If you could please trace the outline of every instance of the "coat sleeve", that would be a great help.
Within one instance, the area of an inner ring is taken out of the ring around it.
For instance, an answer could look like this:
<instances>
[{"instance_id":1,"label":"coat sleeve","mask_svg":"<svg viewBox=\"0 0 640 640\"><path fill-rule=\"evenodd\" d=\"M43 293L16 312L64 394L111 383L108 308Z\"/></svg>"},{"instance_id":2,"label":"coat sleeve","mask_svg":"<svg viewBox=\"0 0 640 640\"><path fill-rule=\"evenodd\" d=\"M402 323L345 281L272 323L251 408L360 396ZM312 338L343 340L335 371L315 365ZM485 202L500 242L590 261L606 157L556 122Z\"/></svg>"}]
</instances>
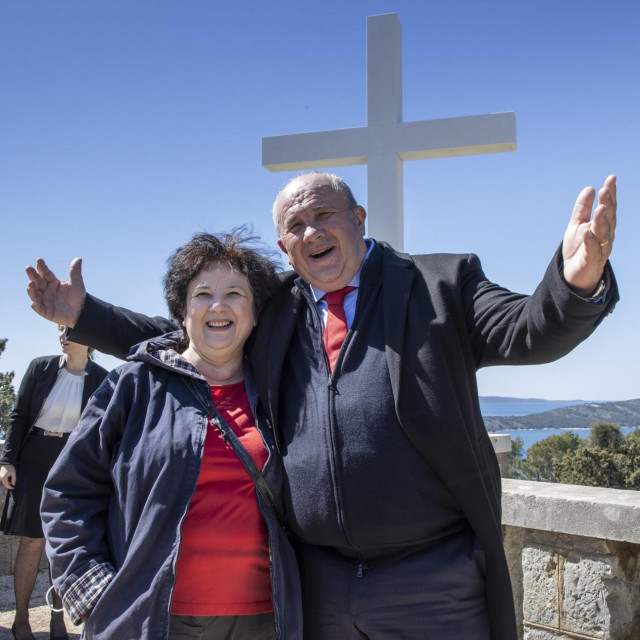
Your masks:
<instances>
[{"instance_id":1,"label":"coat sleeve","mask_svg":"<svg viewBox=\"0 0 640 640\"><path fill-rule=\"evenodd\" d=\"M19 451L26 437L30 427L29 420L34 391L37 381L42 372L44 361L36 359L30 363L22 379L11 414L8 428L5 437L5 442L0 464L10 464L15 466Z\"/></svg>"},{"instance_id":2,"label":"coat sleeve","mask_svg":"<svg viewBox=\"0 0 640 640\"><path fill-rule=\"evenodd\" d=\"M148 339L180 328L177 324L168 319L157 316L149 317L122 307L117 307L87 294L86 301L78 321L68 334L70 340L93 347L104 353L120 358L125 359L131 346Z\"/></svg>"},{"instance_id":3,"label":"coat sleeve","mask_svg":"<svg viewBox=\"0 0 640 640\"><path fill-rule=\"evenodd\" d=\"M109 375L106 381L90 399L82 415L79 423L52 469L45 484L41 506L41 514L53 584L73 622L78 625L90 611L115 575L107 537L107 514L113 489L110 473L111 460L121 439L125 408L113 398L118 385L119 371L115 370Z\"/></svg>"},{"instance_id":4,"label":"coat sleeve","mask_svg":"<svg viewBox=\"0 0 640 640\"><path fill-rule=\"evenodd\" d=\"M490 282L484 274L477 256L469 255L461 281L466 320L474 351L477 367L506 364L539 364L553 361L565 355L592 333L605 316L611 312L619 298L615 277L609 263L605 267L606 295L604 301L595 303L581 297L572 291L564 281L561 274L562 262L560 250L548 268L542 281L530 296L515 293Z\"/></svg>"}]
</instances>

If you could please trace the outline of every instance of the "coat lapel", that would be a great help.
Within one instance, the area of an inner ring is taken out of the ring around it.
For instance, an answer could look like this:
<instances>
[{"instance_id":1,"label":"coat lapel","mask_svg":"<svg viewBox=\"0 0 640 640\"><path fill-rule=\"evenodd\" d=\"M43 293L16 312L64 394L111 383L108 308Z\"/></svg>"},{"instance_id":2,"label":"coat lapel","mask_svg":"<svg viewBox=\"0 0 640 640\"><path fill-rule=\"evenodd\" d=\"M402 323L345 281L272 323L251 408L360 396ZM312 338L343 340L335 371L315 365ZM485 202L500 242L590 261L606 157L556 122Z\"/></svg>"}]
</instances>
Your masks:
<instances>
[{"instance_id":1,"label":"coat lapel","mask_svg":"<svg viewBox=\"0 0 640 640\"><path fill-rule=\"evenodd\" d=\"M291 289L291 293L285 299L279 308L276 322L272 329L268 344L268 360L267 364L269 368L267 387L267 401L273 423L277 425L279 405L279 397L282 371L286 355L293 333L295 329L302 304L302 294L294 284Z\"/></svg>"},{"instance_id":2,"label":"coat lapel","mask_svg":"<svg viewBox=\"0 0 640 640\"><path fill-rule=\"evenodd\" d=\"M415 275L415 271L412 259L408 254L401 254L394 251L385 243L380 243L383 249L382 282L382 300L386 355L389 369L393 393L397 406L400 390L400 375L403 349L405 341L406 322L412 285Z\"/></svg>"}]
</instances>

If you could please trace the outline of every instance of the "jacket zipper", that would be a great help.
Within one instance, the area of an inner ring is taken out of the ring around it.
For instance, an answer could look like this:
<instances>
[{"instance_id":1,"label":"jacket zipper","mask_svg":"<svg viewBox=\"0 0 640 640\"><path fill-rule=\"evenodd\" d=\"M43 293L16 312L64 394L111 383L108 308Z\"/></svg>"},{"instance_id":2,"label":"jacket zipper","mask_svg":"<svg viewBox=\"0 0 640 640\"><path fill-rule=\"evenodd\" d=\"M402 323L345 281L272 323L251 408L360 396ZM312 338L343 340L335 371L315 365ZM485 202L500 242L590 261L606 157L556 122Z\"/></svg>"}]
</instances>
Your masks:
<instances>
[{"instance_id":1,"label":"jacket zipper","mask_svg":"<svg viewBox=\"0 0 640 640\"><path fill-rule=\"evenodd\" d=\"M334 422L332 412L332 395L335 391L334 375L331 371L328 357L324 348L322 320L319 313L315 302L307 290L299 286L300 293L307 301L310 307L315 313L320 339L320 343L328 375L327 380L327 408L329 424L329 436L331 448L330 453L333 471L333 484L335 488L336 511L337 523L340 530L345 540L349 545L353 546L347 533L343 517L341 498L339 491L339 484L337 481L336 448L334 442ZM341 348L342 349L349 338L350 329Z\"/></svg>"},{"instance_id":2,"label":"jacket zipper","mask_svg":"<svg viewBox=\"0 0 640 640\"><path fill-rule=\"evenodd\" d=\"M197 481L200 474L208 425L208 417L206 417L204 429L202 431L202 437L199 446L199 460L197 472L194 479L193 488L190 496L185 505L184 510L179 520L177 528L177 538L178 536L177 548L172 561L172 580L167 607L168 620L170 621L171 615L171 604L176 582L176 568L181 546L182 538L181 527L188 511L189 506L197 487ZM168 638L168 628L165 636L165 640Z\"/></svg>"},{"instance_id":3,"label":"jacket zipper","mask_svg":"<svg viewBox=\"0 0 640 640\"><path fill-rule=\"evenodd\" d=\"M353 547L357 546L350 539L344 517L344 511L342 505L342 496L340 490L340 483L338 477L338 468L336 448L334 439L335 433L335 426L334 411L336 388L334 373L330 371L328 359L325 352L325 360L327 368L329 372L327 386L327 406L329 429L329 438L331 449L331 453L335 491L336 509L336 514L339 528L347 544ZM347 342L349 333L342 346Z\"/></svg>"}]
</instances>

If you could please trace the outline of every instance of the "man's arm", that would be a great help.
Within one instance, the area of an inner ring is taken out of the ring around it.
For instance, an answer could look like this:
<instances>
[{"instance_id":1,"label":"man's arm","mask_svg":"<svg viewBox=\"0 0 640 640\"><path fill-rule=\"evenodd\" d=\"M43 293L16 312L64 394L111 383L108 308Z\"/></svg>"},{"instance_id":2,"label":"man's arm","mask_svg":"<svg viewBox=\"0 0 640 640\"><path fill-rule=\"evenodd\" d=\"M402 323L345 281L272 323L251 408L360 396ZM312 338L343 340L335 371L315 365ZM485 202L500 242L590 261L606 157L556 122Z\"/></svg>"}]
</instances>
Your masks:
<instances>
[{"instance_id":1,"label":"man's arm","mask_svg":"<svg viewBox=\"0 0 640 640\"><path fill-rule=\"evenodd\" d=\"M36 267L27 266L26 271L29 280L27 291L32 302L31 306L38 314L51 321L70 328L69 339L95 348L102 352L121 358L125 358L131 346L144 340L179 328L174 322L162 317L149 317L102 301L87 294L81 273L82 262L81 258L75 258L71 263L68 282L62 281L51 271L42 258L37 258Z\"/></svg>"},{"instance_id":2,"label":"man's arm","mask_svg":"<svg viewBox=\"0 0 640 640\"><path fill-rule=\"evenodd\" d=\"M595 303L578 294L569 287L562 277L562 253L559 249L548 267L542 281L531 295L523 295L508 290L488 280L484 274L477 257L471 255L464 267L462 278L462 293L466 311L466 322L471 340L477 368L498 365L530 365L551 362L567 354L594 331L598 325L613 309L619 298L615 277L610 265L606 265L603 275L608 284L606 300L602 303Z\"/></svg>"},{"instance_id":3,"label":"man's arm","mask_svg":"<svg viewBox=\"0 0 640 640\"><path fill-rule=\"evenodd\" d=\"M561 248L550 265L542 281L531 296L516 294L487 281L476 258L470 261L463 280L463 294L466 301L467 321L473 343L478 367L501 364L533 364L552 361L566 354L589 335L607 314L611 312L619 298L615 278L609 264L616 223L616 176L609 176L598 194L598 202L592 219L591 214L596 192L590 187L582 190L577 199ZM599 288L600 281L606 282L606 290L597 302L589 299Z\"/></svg>"},{"instance_id":4,"label":"man's arm","mask_svg":"<svg viewBox=\"0 0 640 640\"><path fill-rule=\"evenodd\" d=\"M132 345L159 335L178 329L178 325L167 319L158 316L150 317L121 307L117 307L87 294L82 311L74 325L73 329L68 333L68 338L73 341L91 346L102 352L124 359L127 355Z\"/></svg>"}]
</instances>

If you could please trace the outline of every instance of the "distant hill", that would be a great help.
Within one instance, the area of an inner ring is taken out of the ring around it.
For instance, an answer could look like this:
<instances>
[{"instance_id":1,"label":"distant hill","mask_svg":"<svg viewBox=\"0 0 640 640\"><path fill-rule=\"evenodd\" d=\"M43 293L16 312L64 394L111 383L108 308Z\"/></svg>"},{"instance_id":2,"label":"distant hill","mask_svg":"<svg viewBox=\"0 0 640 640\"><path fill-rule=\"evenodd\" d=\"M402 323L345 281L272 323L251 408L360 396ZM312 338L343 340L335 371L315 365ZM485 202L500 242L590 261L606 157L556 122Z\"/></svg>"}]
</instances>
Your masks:
<instances>
[{"instance_id":1,"label":"distant hill","mask_svg":"<svg viewBox=\"0 0 640 640\"><path fill-rule=\"evenodd\" d=\"M552 404L558 402L563 402L579 404L585 403L589 401L578 399L557 401L538 398L528 398L497 396L480 396L481 403L486 404L529 404L533 403L538 404L543 404L547 403Z\"/></svg>"},{"instance_id":2,"label":"distant hill","mask_svg":"<svg viewBox=\"0 0 640 640\"><path fill-rule=\"evenodd\" d=\"M618 424L623 427L640 427L640 398L626 401L578 404L566 407L523 416L487 416L483 418L488 431L493 431L515 429L574 428L588 428L597 422L605 422Z\"/></svg>"}]
</instances>

